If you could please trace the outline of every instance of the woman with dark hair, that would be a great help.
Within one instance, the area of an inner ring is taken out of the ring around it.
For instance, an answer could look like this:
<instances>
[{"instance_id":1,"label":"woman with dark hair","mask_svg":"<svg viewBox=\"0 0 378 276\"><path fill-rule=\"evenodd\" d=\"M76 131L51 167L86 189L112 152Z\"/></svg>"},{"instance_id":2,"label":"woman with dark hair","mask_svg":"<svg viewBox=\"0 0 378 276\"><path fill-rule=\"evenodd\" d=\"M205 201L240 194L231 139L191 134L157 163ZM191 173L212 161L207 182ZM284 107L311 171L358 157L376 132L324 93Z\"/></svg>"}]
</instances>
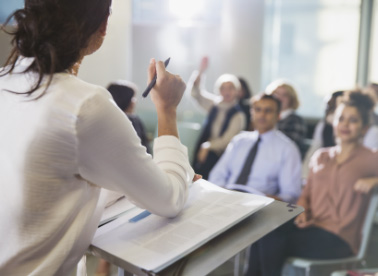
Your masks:
<instances>
[{"instance_id":1,"label":"woman with dark hair","mask_svg":"<svg viewBox=\"0 0 378 276\"><path fill-rule=\"evenodd\" d=\"M310 147L306 154L305 158L303 162L302 172L302 176L304 180L308 178L310 160L312 156L319 148L335 146L336 142L335 140L333 127L332 125L334 117L334 113L338 105L342 102L344 91L335 91L328 99L326 108L325 113L325 118L319 122L316 126L314 133L312 142ZM370 120L368 129L365 134L362 138L362 143L365 147L373 149L378 149L378 126L373 124Z\"/></svg>"},{"instance_id":2,"label":"woman with dark hair","mask_svg":"<svg viewBox=\"0 0 378 276\"><path fill-rule=\"evenodd\" d=\"M252 93L247 82L244 78L240 77L238 77L239 81L241 85L239 92L239 105L244 113L245 114L246 122L246 130L253 130L253 128L251 125L251 115L250 108L251 110L250 104L250 100L252 96Z\"/></svg>"},{"instance_id":3,"label":"woman with dark hair","mask_svg":"<svg viewBox=\"0 0 378 276\"><path fill-rule=\"evenodd\" d=\"M141 140L142 145L145 146L148 153L152 153L151 152L149 144L149 140L146 133L144 125L142 121L134 112L137 99L136 99L135 95L138 89L136 85L129 81L124 80L120 81L114 82L108 85L107 90L111 93L113 98L115 102L118 106L124 112L131 122L137 134Z\"/></svg>"},{"instance_id":4,"label":"woman with dark hair","mask_svg":"<svg viewBox=\"0 0 378 276\"><path fill-rule=\"evenodd\" d=\"M1 69L0 88L0 183L1 190L0 211L0 275L69 275L88 247L97 228L105 202L100 195L101 187L124 194L137 205L158 215L172 217L178 214L185 204L189 187L194 175L189 163L186 149L177 138L176 109L185 89L185 84L180 77L166 72L163 62L152 59L148 69L149 82L157 73L157 82L150 94L157 111L159 136L154 143L154 161L141 144L129 120L116 105L107 89L81 81L75 75L84 56L92 53L100 47L106 33L111 0L25 0L25 7L11 14L17 24L15 30L11 32L13 49L5 67Z\"/></svg>"},{"instance_id":5,"label":"woman with dark hair","mask_svg":"<svg viewBox=\"0 0 378 276\"><path fill-rule=\"evenodd\" d=\"M363 222L369 202L370 192L378 183L378 152L364 147L361 143L361 138L368 129L371 114L374 103L370 97L359 92L349 92L347 97L336 109L333 124L336 141L336 146L318 150L312 157L308 179L307 183L297 203L306 209L295 220L287 223L271 233L253 245L251 249L249 275L281 275L281 268L286 258L290 256L314 259L331 259L347 257L357 253L360 243L360 235Z\"/></svg>"},{"instance_id":6,"label":"woman with dark hair","mask_svg":"<svg viewBox=\"0 0 378 276\"><path fill-rule=\"evenodd\" d=\"M374 100L375 104L375 109L372 115L372 124L377 125L378 125L378 112L377 107L378 101L378 83L375 83L371 82L365 87L364 92L371 96Z\"/></svg>"}]
</instances>

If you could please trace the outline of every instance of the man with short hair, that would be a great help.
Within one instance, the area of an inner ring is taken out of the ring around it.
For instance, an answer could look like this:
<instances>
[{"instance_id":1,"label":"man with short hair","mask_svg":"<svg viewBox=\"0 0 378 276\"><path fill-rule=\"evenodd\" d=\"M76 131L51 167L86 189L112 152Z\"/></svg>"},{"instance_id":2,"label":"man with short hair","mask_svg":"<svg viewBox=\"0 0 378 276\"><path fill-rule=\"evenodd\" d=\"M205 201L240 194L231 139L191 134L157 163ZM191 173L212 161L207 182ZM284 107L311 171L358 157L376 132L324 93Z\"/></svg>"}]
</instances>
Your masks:
<instances>
[{"instance_id":1,"label":"man with short hair","mask_svg":"<svg viewBox=\"0 0 378 276\"><path fill-rule=\"evenodd\" d=\"M252 98L251 103L251 111L252 119L255 131L249 132L242 132L233 138L229 144L225 152L210 173L209 181L225 188L258 194L262 194L276 199L288 202L295 202L299 196L301 191L301 160L300 153L296 145L286 136L276 128L280 112L280 102L275 98L270 95L265 94L261 94Z\"/></svg>"}]
</instances>

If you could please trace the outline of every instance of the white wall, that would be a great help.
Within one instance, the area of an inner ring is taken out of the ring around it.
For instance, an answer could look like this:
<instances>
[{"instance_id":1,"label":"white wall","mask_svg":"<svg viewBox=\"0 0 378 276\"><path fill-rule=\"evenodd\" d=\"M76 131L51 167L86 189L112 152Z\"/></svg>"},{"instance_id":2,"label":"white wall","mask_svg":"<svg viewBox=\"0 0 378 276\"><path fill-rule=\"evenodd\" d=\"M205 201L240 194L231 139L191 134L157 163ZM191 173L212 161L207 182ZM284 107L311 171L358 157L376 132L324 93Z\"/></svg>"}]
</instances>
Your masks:
<instances>
[{"instance_id":1,"label":"white wall","mask_svg":"<svg viewBox=\"0 0 378 276\"><path fill-rule=\"evenodd\" d=\"M132 26L132 0L113 0L112 13L109 22L106 38L102 47L95 53L85 58L79 71L79 77L89 82L106 87L109 82L119 79L127 79L135 82L142 92L146 85L148 63L150 58L164 59L170 56L171 62L168 69L175 74L179 74L187 81L192 71L198 67L201 57L207 55L210 59L210 65L207 75L207 89L212 91L214 82L219 75L228 72L246 78L255 93L260 90L262 45L264 14L264 0L224 0L224 7L220 24L216 26L193 27L167 26L158 25L152 26ZM180 106L181 114L186 113L185 117L198 114L205 114L193 102L190 96L186 94ZM143 100L139 97L137 108L137 113L147 110L149 114L147 119L154 125L155 119L152 104L149 98ZM0 61L5 59L9 51L9 40L0 34ZM162 40L162 34L169 34L169 39Z\"/></svg>"},{"instance_id":2,"label":"white wall","mask_svg":"<svg viewBox=\"0 0 378 276\"><path fill-rule=\"evenodd\" d=\"M223 15L221 25L217 27L194 28L190 29L176 26L169 26L165 28L158 26L154 28L140 26L132 28L132 0L113 0L112 13L109 20L107 35L103 45L100 50L84 59L79 72L79 77L89 82L105 86L111 81L118 79L128 79L135 82L142 90L146 83L146 70L150 57L162 59L173 53L169 50L178 42L187 47L184 58L179 56L171 56L171 63L168 68L173 72L181 75L186 81L190 74L198 65L202 56L206 55L210 56L210 66L207 76L207 89L212 90L215 79L222 73L228 72L245 77L256 92L260 89L261 69L261 61L263 26L264 0L225 0ZM10 48L8 36L0 32L0 63L4 62L9 53ZM168 41L161 42L158 35L170 29L174 29L177 36Z\"/></svg>"},{"instance_id":3,"label":"white wall","mask_svg":"<svg viewBox=\"0 0 378 276\"><path fill-rule=\"evenodd\" d=\"M168 69L179 74L185 79L189 77L191 72L198 67L201 57L207 55L210 59L210 65L207 75L208 89L212 90L213 84L218 76L227 72L242 76L248 79L255 91L260 90L262 41L263 34L264 0L225 0L220 25L184 27L171 24L139 25L133 26L133 80L140 85L145 85L145 71L149 60L152 56L161 60L171 56L171 62Z\"/></svg>"},{"instance_id":4,"label":"white wall","mask_svg":"<svg viewBox=\"0 0 378 276\"><path fill-rule=\"evenodd\" d=\"M198 68L202 56L209 56L210 64L207 73L206 87L211 92L215 81L222 73L231 73L245 78L256 94L260 90L264 10L264 0L224 0L223 10L219 24L212 24L201 26L195 25L190 27L164 23L150 24L140 24L133 26L133 60L132 65L133 71L132 80L143 90L146 85L146 68L151 57L162 60L172 57L167 71L181 75L184 80L188 80L192 71ZM198 122L198 114L204 116L204 112L192 101L188 90L180 106L180 116L191 117ZM142 116L153 108L150 99L143 99L139 96L137 110Z\"/></svg>"},{"instance_id":5,"label":"white wall","mask_svg":"<svg viewBox=\"0 0 378 276\"><path fill-rule=\"evenodd\" d=\"M11 43L11 37L3 32L0 32L0 65L2 66L5 62L9 55L11 50L11 46L10 41Z\"/></svg>"},{"instance_id":6,"label":"white wall","mask_svg":"<svg viewBox=\"0 0 378 276\"><path fill-rule=\"evenodd\" d=\"M110 82L117 79L131 79L131 49L131 32L132 0L113 0L112 9L112 14L109 19L107 35L103 45L97 52L85 58L79 70L79 77L91 83L106 86ZM10 42L10 38L11 37L0 31L0 64L2 65L5 61L11 49Z\"/></svg>"},{"instance_id":7,"label":"white wall","mask_svg":"<svg viewBox=\"0 0 378 276\"><path fill-rule=\"evenodd\" d=\"M132 53L131 40L131 32L132 0L113 0L112 9L112 13L109 19L107 33L105 40L101 48L95 53L85 58L79 70L79 77L86 81L106 87L110 82L119 79L131 79L131 69L130 71Z\"/></svg>"}]
</instances>

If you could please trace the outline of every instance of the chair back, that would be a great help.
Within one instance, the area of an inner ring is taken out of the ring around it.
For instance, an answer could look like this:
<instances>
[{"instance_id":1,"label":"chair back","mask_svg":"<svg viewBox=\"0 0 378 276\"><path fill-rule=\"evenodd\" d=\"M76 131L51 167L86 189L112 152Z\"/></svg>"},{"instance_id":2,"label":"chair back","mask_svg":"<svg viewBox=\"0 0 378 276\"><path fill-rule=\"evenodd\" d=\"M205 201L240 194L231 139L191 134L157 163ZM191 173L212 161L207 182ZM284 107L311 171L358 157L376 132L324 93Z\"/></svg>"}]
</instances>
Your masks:
<instances>
[{"instance_id":1,"label":"chair back","mask_svg":"<svg viewBox=\"0 0 378 276\"><path fill-rule=\"evenodd\" d=\"M378 206L378 187L376 187L373 192L371 196L367 211L362 229L362 237L360 247L358 253L356 257L361 260L365 258L366 256L367 251L370 237L374 223L377 210Z\"/></svg>"},{"instance_id":2,"label":"chair back","mask_svg":"<svg viewBox=\"0 0 378 276\"><path fill-rule=\"evenodd\" d=\"M365 217L361 232L362 235L360 247L357 255L345 258L326 260L321 260L298 258L294 257L287 259L282 271L282 276L307 276L330 275L334 271L338 270L353 269L359 268L364 266L366 262L366 257L370 238L373 226L374 226L375 215L378 207L378 187L376 187L372 193Z\"/></svg>"}]
</instances>

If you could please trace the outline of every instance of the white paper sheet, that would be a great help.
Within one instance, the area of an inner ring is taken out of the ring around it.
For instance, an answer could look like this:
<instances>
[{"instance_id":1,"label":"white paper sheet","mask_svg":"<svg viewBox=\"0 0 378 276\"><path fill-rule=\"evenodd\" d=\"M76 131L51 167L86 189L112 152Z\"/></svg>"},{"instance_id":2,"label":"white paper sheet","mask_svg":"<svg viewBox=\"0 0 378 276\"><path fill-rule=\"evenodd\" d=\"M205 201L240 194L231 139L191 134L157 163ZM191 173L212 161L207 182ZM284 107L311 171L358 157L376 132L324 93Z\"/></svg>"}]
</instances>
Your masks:
<instances>
[{"instance_id":1,"label":"white paper sheet","mask_svg":"<svg viewBox=\"0 0 378 276\"><path fill-rule=\"evenodd\" d=\"M99 225L99 227L103 227L103 225L118 218L123 215L124 215L131 210L137 207L129 201L125 196L122 196L112 201L112 204L109 204L105 209L102 215Z\"/></svg>"},{"instance_id":2,"label":"white paper sheet","mask_svg":"<svg viewBox=\"0 0 378 276\"><path fill-rule=\"evenodd\" d=\"M160 217L152 214L136 222L128 221L144 211L135 207L119 218L99 228L92 243L95 246L148 271L158 272L211 239L263 207L271 203L274 199L256 195L231 191L221 188L204 180L199 180L192 185L187 203L181 214L175 218L171 219Z\"/></svg>"},{"instance_id":3,"label":"white paper sheet","mask_svg":"<svg viewBox=\"0 0 378 276\"><path fill-rule=\"evenodd\" d=\"M258 190L252 187L246 185L236 184L229 184L224 188L231 190L237 190L245 192L252 194L258 195L265 196L265 194Z\"/></svg>"}]
</instances>

